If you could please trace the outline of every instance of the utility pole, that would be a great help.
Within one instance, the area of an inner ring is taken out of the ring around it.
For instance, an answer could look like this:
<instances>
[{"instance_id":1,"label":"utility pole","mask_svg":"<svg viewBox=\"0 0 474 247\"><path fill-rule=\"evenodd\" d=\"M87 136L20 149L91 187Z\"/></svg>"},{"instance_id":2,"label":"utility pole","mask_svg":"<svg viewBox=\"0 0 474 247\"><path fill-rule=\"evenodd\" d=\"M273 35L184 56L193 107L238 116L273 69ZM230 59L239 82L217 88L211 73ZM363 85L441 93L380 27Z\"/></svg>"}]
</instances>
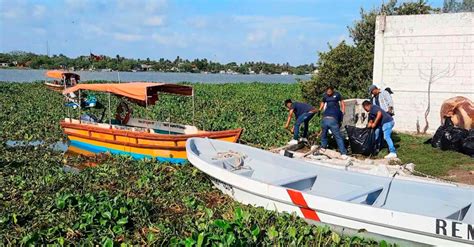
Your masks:
<instances>
[{"instance_id":1,"label":"utility pole","mask_svg":"<svg viewBox=\"0 0 474 247\"><path fill-rule=\"evenodd\" d=\"M46 51L48 58L50 55L49 43L47 39L46 44Z\"/></svg>"}]
</instances>

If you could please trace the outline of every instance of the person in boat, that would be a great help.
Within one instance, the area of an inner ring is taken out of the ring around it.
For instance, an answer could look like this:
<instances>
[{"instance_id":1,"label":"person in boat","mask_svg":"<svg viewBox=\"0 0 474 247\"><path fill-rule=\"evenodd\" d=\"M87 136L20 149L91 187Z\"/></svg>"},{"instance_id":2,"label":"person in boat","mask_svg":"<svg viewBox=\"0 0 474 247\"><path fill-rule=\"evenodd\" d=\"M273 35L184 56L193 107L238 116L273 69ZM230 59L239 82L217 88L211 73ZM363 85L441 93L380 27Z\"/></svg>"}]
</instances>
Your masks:
<instances>
[{"instance_id":1,"label":"person in boat","mask_svg":"<svg viewBox=\"0 0 474 247\"><path fill-rule=\"evenodd\" d=\"M75 77L71 77L71 86L75 86L77 83L77 81Z\"/></svg>"},{"instance_id":2,"label":"person in boat","mask_svg":"<svg viewBox=\"0 0 474 247\"><path fill-rule=\"evenodd\" d=\"M317 111L316 108L306 103L298 102L294 102L290 99L286 99L284 103L287 108L289 112L288 116L287 121L284 127L288 130L293 115L295 115L296 119L295 123L291 131L293 134L293 139L287 144L291 145L298 144L299 134L301 124L304 124L303 133L301 141L305 142L309 141L307 140L308 134L309 122L314 116Z\"/></svg>"},{"instance_id":3,"label":"person in boat","mask_svg":"<svg viewBox=\"0 0 474 247\"><path fill-rule=\"evenodd\" d=\"M391 94L393 94L392 90L389 88L384 89L386 90L382 90L375 85L371 85L369 88L369 93L371 96L371 101L373 105L377 105L378 106L383 110L392 116L394 115L394 105L393 100Z\"/></svg>"},{"instance_id":4,"label":"person in boat","mask_svg":"<svg viewBox=\"0 0 474 247\"><path fill-rule=\"evenodd\" d=\"M321 148L327 148L328 144L328 140L327 136L329 131L330 130L334 137L338 146L339 151L343 156L347 155L347 150L344 144L344 140L340 131L341 124L345 110L345 105L342 96L339 92L335 91L333 86L329 86L326 90L322 97L319 110L323 112L323 117L321 121L321 126L322 130L321 135Z\"/></svg>"},{"instance_id":5,"label":"person in boat","mask_svg":"<svg viewBox=\"0 0 474 247\"><path fill-rule=\"evenodd\" d=\"M383 137L387 144L389 150L389 154L385 156L386 159L397 158L396 150L393 142L391 138L392 131L395 123L391 115L389 114L380 107L371 103L368 99L362 103L363 107L369 114L368 120L369 120L367 127L375 129L375 135L377 140L380 135L380 128L383 133Z\"/></svg>"}]
</instances>

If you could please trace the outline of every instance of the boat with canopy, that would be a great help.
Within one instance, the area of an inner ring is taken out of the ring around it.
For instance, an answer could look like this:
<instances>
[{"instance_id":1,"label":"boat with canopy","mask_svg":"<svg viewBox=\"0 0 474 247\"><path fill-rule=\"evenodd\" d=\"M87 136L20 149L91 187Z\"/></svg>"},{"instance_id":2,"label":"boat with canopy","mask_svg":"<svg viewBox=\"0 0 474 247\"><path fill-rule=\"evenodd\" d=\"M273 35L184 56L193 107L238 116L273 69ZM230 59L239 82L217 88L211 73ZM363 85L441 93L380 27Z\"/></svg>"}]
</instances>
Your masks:
<instances>
[{"instance_id":1,"label":"boat with canopy","mask_svg":"<svg viewBox=\"0 0 474 247\"><path fill-rule=\"evenodd\" d=\"M49 88L56 91L60 92L65 89L69 87L74 86L79 83L80 79L80 75L77 74L72 72L60 70L50 70L45 73L45 77L52 79L52 80L47 81L46 80L44 84Z\"/></svg>"},{"instance_id":2,"label":"boat with canopy","mask_svg":"<svg viewBox=\"0 0 474 247\"><path fill-rule=\"evenodd\" d=\"M199 137L217 139L230 142L237 142L243 130L239 129L216 131L209 131L199 130L196 126L137 118L132 117L132 109L127 102L132 102L145 107L156 104L160 93L193 97L193 119L194 117L194 91L191 86L165 83L137 82L128 83L79 84L63 91L64 96L73 93L81 98L85 91L100 92L108 93L109 122L104 122L90 117L74 119L70 117L63 120L60 124L68 138L72 147L76 149L81 149L84 153L94 154L108 152L112 154L118 154L129 155L136 159L147 158L156 159L160 161L174 163L184 163L186 159L185 142L192 137ZM122 98L113 120L111 110L111 94ZM77 104L79 111L87 107L89 103L85 100Z\"/></svg>"},{"instance_id":3,"label":"boat with canopy","mask_svg":"<svg viewBox=\"0 0 474 247\"><path fill-rule=\"evenodd\" d=\"M462 186L437 182L415 181L400 179L396 176L384 177L337 169L286 157L266 151L244 145L199 138L192 138L187 141L186 147L189 161L197 168L209 176L218 189L241 203L259 206L272 210L294 213L311 223L332 225L335 229L347 234L362 234L374 238L393 241L403 246L433 245L438 246L474 246L474 188L468 185Z\"/></svg>"}]
</instances>

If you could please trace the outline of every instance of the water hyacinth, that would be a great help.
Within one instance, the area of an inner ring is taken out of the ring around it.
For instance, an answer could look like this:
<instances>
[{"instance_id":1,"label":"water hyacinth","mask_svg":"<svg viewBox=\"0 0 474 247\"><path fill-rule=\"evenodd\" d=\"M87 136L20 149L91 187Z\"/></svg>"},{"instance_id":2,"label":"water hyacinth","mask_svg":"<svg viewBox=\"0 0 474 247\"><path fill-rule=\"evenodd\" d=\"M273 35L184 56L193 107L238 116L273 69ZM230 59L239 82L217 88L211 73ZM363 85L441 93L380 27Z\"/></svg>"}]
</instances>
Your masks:
<instances>
[{"instance_id":1,"label":"water hyacinth","mask_svg":"<svg viewBox=\"0 0 474 247\"><path fill-rule=\"evenodd\" d=\"M125 244L142 245L225 246L255 246L259 245L292 246L308 245L313 246L386 246L385 241L378 242L358 237L341 235L325 227L312 226L294 215L274 212L237 203L213 188L212 183L205 175L190 165L178 166L147 160L133 160L127 157L101 155L94 158L67 156L50 148L49 144L66 139L57 123L67 115L62 96L58 93L48 90L40 83L25 84L9 83L0 83L0 135L2 142L0 150L0 240L6 245L54 244L59 245L81 245L100 244L106 246ZM289 134L281 128L286 115L282 103L285 98L298 98L299 89L297 85L254 84L196 85L196 125L201 128L216 130L240 127L246 128L242 139L265 147L278 146L285 142ZM171 121L192 124L191 99L163 95L158 104L147 109L134 106L135 116L156 119L165 119L172 113ZM8 147L5 140L35 141L42 140L42 145ZM64 169L86 165L96 165L82 170ZM101 101L106 102L106 95L98 95ZM112 104L119 100L114 98Z\"/></svg>"}]
</instances>

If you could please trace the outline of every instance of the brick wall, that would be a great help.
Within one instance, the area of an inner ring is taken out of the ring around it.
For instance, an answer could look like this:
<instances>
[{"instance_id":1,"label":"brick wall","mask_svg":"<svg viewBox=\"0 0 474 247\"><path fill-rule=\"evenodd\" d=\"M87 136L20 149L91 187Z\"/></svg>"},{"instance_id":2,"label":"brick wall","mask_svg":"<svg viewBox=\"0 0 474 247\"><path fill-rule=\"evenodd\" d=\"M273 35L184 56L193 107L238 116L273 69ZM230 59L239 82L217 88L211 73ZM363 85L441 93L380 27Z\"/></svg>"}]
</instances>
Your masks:
<instances>
[{"instance_id":1,"label":"brick wall","mask_svg":"<svg viewBox=\"0 0 474 247\"><path fill-rule=\"evenodd\" d=\"M431 80L430 96L430 112L428 116L429 128L428 132L433 133L440 124L440 108L443 101L454 96L464 96L474 101L474 13L467 13L397 16L377 16L373 79L375 84L381 87L390 87L394 92L396 130L407 132L416 132L417 120L421 129L425 126L425 112L428 106L428 87Z\"/></svg>"}]
</instances>

